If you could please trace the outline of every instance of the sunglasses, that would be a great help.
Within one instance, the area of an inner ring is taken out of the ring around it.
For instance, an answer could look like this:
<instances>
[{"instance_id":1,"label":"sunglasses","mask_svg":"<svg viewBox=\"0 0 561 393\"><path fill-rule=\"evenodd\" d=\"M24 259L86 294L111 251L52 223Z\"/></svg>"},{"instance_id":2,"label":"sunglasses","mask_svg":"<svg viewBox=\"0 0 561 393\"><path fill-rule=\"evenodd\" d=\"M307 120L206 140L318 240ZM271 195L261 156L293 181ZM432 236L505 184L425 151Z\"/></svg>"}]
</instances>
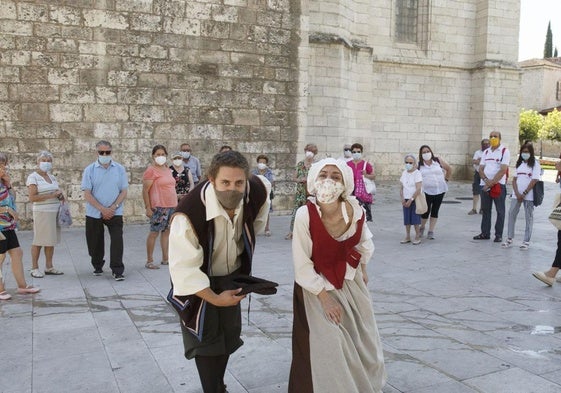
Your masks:
<instances>
[{"instance_id":1,"label":"sunglasses","mask_svg":"<svg viewBox=\"0 0 561 393\"><path fill-rule=\"evenodd\" d=\"M351 151L351 149L349 149L345 148L344 151Z\"/></svg>"},{"instance_id":2,"label":"sunglasses","mask_svg":"<svg viewBox=\"0 0 561 393\"><path fill-rule=\"evenodd\" d=\"M361 151L352 151L352 153L361 153Z\"/></svg>"},{"instance_id":3,"label":"sunglasses","mask_svg":"<svg viewBox=\"0 0 561 393\"><path fill-rule=\"evenodd\" d=\"M111 155L111 150L107 150L109 151L98 151L98 155L102 156L105 155Z\"/></svg>"}]
</instances>

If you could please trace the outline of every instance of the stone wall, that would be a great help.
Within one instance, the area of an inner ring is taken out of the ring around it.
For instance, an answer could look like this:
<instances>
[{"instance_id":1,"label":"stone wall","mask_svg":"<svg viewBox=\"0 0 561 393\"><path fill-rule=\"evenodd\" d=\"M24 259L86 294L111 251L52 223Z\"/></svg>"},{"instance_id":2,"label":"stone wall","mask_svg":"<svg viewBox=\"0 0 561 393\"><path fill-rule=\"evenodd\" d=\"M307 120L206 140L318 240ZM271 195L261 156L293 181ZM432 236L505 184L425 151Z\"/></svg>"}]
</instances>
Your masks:
<instances>
[{"instance_id":1,"label":"stone wall","mask_svg":"<svg viewBox=\"0 0 561 393\"><path fill-rule=\"evenodd\" d=\"M177 150L182 142L191 142L193 154L201 159L204 169L222 144L228 144L245 154L253 165L258 154L267 153L278 180L277 186L280 204L288 205L285 179L292 176L297 142L298 68L297 48L299 43L299 0L117 0L33 1L0 0L0 127L1 149L10 155L10 170L18 197L18 208L29 221L31 208L27 200L25 178L35 167L35 157L39 150L50 150L54 156L54 172L71 202L72 213L79 224L84 214L84 204L80 184L82 169L95 159L95 142L101 139L108 139L114 145L114 159L126 166L130 180L130 190L124 213L128 221L142 220L144 211L141 195L141 176L149 162L152 145L161 143L168 147L170 153Z\"/></svg>"}]
</instances>

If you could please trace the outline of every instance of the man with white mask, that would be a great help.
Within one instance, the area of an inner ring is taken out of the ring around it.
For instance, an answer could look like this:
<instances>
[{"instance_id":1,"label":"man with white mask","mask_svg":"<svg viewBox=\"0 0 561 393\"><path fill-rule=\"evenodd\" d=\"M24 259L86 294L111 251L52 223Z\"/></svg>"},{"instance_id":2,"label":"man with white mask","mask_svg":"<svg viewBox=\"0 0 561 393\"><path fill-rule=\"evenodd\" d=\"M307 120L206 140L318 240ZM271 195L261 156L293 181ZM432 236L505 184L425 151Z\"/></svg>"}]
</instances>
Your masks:
<instances>
[{"instance_id":1,"label":"man with white mask","mask_svg":"<svg viewBox=\"0 0 561 393\"><path fill-rule=\"evenodd\" d=\"M184 143L179 147L183 157L183 165L188 168L192 175L195 185L198 184L202 177L200 160L196 157L192 155L192 150L190 144Z\"/></svg>"},{"instance_id":2,"label":"man with white mask","mask_svg":"<svg viewBox=\"0 0 561 393\"><path fill-rule=\"evenodd\" d=\"M96 144L97 160L86 167L83 173L81 188L84 192L84 197L86 201L86 220L85 231L88 250L94 270L94 275L99 276L103 274L104 258L104 225L108 228L111 242L110 249L110 266L115 281L124 281L123 248L123 203L127 195L128 185L128 179L124 166L112 160L112 146L110 142L102 140Z\"/></svg>"}]
</instances>

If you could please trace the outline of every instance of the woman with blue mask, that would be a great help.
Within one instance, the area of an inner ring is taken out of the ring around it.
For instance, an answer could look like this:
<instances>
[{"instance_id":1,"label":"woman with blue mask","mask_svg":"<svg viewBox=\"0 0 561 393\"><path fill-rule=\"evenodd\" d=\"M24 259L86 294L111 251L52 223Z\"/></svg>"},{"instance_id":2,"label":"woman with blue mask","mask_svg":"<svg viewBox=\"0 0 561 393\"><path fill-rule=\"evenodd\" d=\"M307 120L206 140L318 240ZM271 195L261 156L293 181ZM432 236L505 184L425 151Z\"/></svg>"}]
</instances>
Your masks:
<instances>
[{"instance_id":1,"label":"woman with blue mask","mask_svg":"<svg viewBox=\"0 0 561 393\"><path fill-rule=\"evenodd\" d=\"M525 229L524 239L520 247L523 251L528 250L532 233L533 225L533 212L534 208L533 197L533 188L540 178L541 172L539 161L535 158L533 145L527 142L521 146L519 157L516 163L516 171L512 181L512 190L511 201L508 218L508 237L502 244L502 248L509 248L513 242L516 219L520 208L522 204L524 205L526 226Z\"/></svg>"},{"instance_id":2,"label":"woman with blue mask","mask_svg":"<svg viewBox=\"0 0 561 393\"><path fill-rule=\"evenodd\" d=\"M421 236L420 231L421 217L416 211L415 198L422 193L422 177L421 172L417 169L415 157L411 154L409 154L404 157L405 169L402 173L400 180L401 184L400 194L403 208L403 217L405 229L405 238L399 243L404 244L411 242L410 233L411 225L413 225L415 230L415 238L411 244L417 245L421 243Z\"/></svg>"},{"instance_id":3,"label":"woman with blue mask","mask_svg":"<svg viewBox=\"0 0 561 393\"><path fill-rule=\"evenodd\" d=\"M47 151L41 151L37 158L37 169L28 176L26 183L28 190L29 201L33 203L33 239L31 249L31 255L32 263L31 276L35 278L41 278L45 275L60 275L64 273L58 270L53 267L54 246L60 242L60 228L57 224L57 215L61 201L65 200L56 178L52 173L52 163L53 157L51 153ZM38 261L40 256L41 248L43 248L46 261L46 267L44 273L39 270Z\"/></svg>"}]
</instances>

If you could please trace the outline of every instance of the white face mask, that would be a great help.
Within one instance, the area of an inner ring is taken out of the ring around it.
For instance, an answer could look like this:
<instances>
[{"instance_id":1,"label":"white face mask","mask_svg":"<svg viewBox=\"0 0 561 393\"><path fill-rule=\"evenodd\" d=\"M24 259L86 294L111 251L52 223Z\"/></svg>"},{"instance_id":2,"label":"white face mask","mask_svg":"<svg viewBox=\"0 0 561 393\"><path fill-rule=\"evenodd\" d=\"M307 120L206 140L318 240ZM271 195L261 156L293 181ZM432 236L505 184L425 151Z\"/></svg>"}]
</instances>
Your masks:
<instances>
[{"instance_id":1,"label":"white face mask","mask_svg":"<svg viewBox=\"0 0 561 393\"><path fill-rule=\"evenodd\" d=\"M428 161L432 158L432 154L429 152L425 153L424 154L423 152L422 157L424 161Z\"/></svg>"},{"instance_id":2,"label":"white face mask","mask_svg":"<svg viewBox=\"0 0 561 393\"><path fill-rule=\"evenodd\" d=\"M98 155L98 160L101 165L106 165L110 163L111 161L111 156L109 155Z\"/></svg>"},{"instance_id":3,"label":"white face mask","mask_svg":"<svg viewBox=\"0 0 561 393\"><path fill-rule=\"evenodd\" d=\"M362 155L362 154L358 152L359 153L352 153L352 158L355 160L360 160L360 159Z\"/></svg>"},{"instance_id":4,"label":"white face mask","mask_svg":"<svg viewBox=\"0 0 561 393\"><path fill-rule=\"evenodd\" d=\"M305 154L306 157L308 158L312 158L314 157L314 153L310 151L306 151Z\"/></svg>"},{"instance_id":5,"label":"white face mask","mask_svg":"<svg viewBox=\"0 0 561 393\"><path fill-rule=\"evenodd\" d=\"M352 155L351 151L349 150L344 150L344 157L346 158L350 158Z\"/></svg>"},{"instance_id":6,"label":"white face mask","mask_svg":"<svg viewBox=\"0 0 561 393\"><path fill-rule=\"evenodd\" d=\"M525 161L527 161L530 157L530 153L521 153L521 158Z\"/></svg>"},{"instance_id":7,"label":"white face mask","mask_svg":"<svg viewBox=\"0 0 561 393\"><path fill-rule=\"evenodd\" d=\"M265 170L267 167L268 166L264 163L258 163L257 166L259 170Z\"/></svg>"},{"instance_id":8,"label":"white face mask","mask_svg":"<svg viewBox=\"0 0 561 393\"><path fill-rule=\"evenodd\" d=\"M50 162L40 162L39 165L39 169L44 172L50 172L52 169L52 163Z\"/></svg>"},{"instance_id":9,"label":"white face mask","mask_svg":"<svg viewBox=\"0 0 561 393\"><path fill-rule=\"evenodd\" d=\"M316 189L316 197L318 202L326 204L332 203L336 201L341 195L345 189L343 184L335 181L331 179L324 179L320 180L316 180L314 185Z\"/></svg>"},{"instance_id":10,"label":"white face mask","mask_svg":"<svg viewBox=\"0 0 561 393\"><path fill-rule=\"evenodd\" d=\"M165 156L158 156L154 158L154 159L157 165L164 165L166 163L167 159Z\"/></svg>"},{"instance_id":11,"label":"white face mask","mask_svg":"<svg viewBox=\"0 0 561 393\"><path fill-rule=\"evenodd\" d=\"M405 164L405 168L408 172L409 171L413 168L413 164L407 163Z\"/></svg>"},{"instance_id":12,"label":"white face mask","mask_svg":"<svg viewBox=\"0 0 561 393\"><path fill-rule=\"evenodd\" d=\"M183 160L181 159L177 159L173 160L173 165L177 167L182 166L183 162Z\"/></svg>"}]
</instances>

